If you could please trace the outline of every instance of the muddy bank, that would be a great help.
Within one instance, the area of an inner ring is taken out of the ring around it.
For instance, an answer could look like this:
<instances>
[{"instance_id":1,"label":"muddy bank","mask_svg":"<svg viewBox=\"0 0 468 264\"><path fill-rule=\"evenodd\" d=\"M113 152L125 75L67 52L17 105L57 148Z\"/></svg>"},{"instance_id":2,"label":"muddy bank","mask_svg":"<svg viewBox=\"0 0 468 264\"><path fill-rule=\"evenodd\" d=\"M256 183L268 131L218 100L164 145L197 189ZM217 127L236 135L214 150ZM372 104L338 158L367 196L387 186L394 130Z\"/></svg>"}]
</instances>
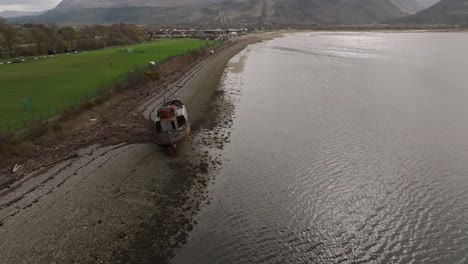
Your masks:
<instances>
[{"instance_id":1,"label":"muddy bank","mask_svg":"<svg viewBox=\"0 0 468 264\"><path fill-rule=\"evenodd\" d=\"M67 111L63 116L48 125L33 127L31 134L39 134L40 136L32 140L27 140L11 147L3 142L4 136L0 134L0 190L19 180L29 172L47 169L61 161L76 157L75 151L94 144L111 145L123 142L132 143L146 143L152 141L151 129L153 124L148 120L149 116L144 112L155 108L164 94L168 96L192 80L197 79L195 85L204 85L209 86L216 82L216 76L223 70L221 65L212 66L212 73L199 77L199 67L209 64L220 64L212 57L224 56L251 42L259 39L255 37L248 37L225 43L215 48L216 56L211 56L208 49L198 51L186 56L180 56L159 67L156 71L159 80L151 79L148 75L143 75L132 83L117 85L116 89L104 97L110 97L100 105L92 104L93 108L79 112ZM202 96L195 98L191 94L188 99L195 102L211 90L203 88L204 89L191 89L192 92ZM19 165L18 169L13 172L15 165ZM122 86L129 86L124 91ZM196 107L196 102L191 104ZM147 105L149 100L152 104Z\"/></svg>"},{"instance_id":2,"label":"muddy bank","mask_svg":"<svg viewBox=\"0 0 468 264\"><path fill-rule=\"evenodd\" d=\"M173 61L173 70L161 71L162 79L114 96L107 102L74 118L64 130L63 140L58 144L45 140L16 173L3 176L3 187L0 192L0 259L6 263L167 263L172 253L172 249L183 243L194 224L191 220L204 196L204 187L220 162L216 153L211 153L205 148L220 149L229 136L209 132L214 127L228 126L232 120L229 115L229 106L216 99L216 91L220 78L229 59L249 44L262 40L257 37L245 37L215 51L215 55L207 55L198 59ZM162 93L179 97L187 103L196 132L179 147L179 156L174 159L168 158L165 151L151 143L151 124L148 120L163 97ZM211 108L207 108L207 102L218 102ZM98 119L97 123L89 123L90 118Z\"/></svg>"},{"instance_id":3,"label":"muddy bank","mask_svg":"<svg viewBox=\"0 0 468 264\"><path fill-rule=\"evenodd\" d=\"M61 161L76 157L76 151L94 144L107 145L113 145L124 142L131 143L143 143L152 141L151 129L152 125L150 121L144 117L137 107L149 98L157 98L167 89L168 85L175 82L194 67L209 56L208 51L204 50L190 55L178 57L161 66L156 71L160 80L154 80L142 73L132 78L127 82L115 85L112 90L103 95L104 102L98 106L95 102L89 102L90 110L86 105L82 105L83 110L77 109L67 110L60 116L44 124L36 124L26 133L18 135L27 139L22 142L9 145L0 134L0 190L19 180L30 172L47 170ZM13 172L15 165L19 165L18 169Z\"/></svg>"}]
</instances>

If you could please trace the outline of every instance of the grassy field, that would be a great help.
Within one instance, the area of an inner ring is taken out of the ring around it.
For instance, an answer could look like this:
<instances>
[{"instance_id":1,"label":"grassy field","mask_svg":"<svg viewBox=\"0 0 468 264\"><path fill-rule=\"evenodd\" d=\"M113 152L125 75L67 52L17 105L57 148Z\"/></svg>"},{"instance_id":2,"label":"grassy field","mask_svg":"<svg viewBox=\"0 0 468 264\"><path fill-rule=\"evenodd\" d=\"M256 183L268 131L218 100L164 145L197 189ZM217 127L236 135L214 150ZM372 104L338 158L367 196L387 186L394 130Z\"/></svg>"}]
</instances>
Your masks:
<instances>
[{"instance_id":1,"label":"grassy field","mask_svg":"<svg viewBox=\"0 0 468 264\"><path fill-rule=\"evenodd\" d=\"M0 65L0 130L17 130L23 128L25 123L30 123L32 119L43 119L62 111L65 107L78 104L86 97L92 97L98 88L110 84L116 80L120 79L137 66L145 66L151 61L160 61L172 56L184 53L192 49L200 48L213 42L191 39L167 39L129 47L133 52L129 53L125 47L121 47L84 53L57 56L52 58L33 60L18 64ZM24 110L20 98L30 98L32 110Z\"/></svg>"}]
</instances>

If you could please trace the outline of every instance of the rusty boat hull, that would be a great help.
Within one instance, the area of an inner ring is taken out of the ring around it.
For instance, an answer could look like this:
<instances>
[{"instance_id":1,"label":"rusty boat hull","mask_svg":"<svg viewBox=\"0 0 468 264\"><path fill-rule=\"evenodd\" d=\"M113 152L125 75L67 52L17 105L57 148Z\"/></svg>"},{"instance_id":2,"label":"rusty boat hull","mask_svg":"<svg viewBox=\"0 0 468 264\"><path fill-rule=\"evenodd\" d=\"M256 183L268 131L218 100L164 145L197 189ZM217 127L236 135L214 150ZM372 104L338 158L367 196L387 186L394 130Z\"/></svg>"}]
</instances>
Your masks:
<instances>
[{"instance_id":1,"label":"rusty boat hull","mask_svg":"<svg viewBox=\"0 0 468 264\"><path fill-rule=\"evenodd\" d=\"M155 138L155 143L159 145L168 147L173 146L181 142L186 139L189 135L191 130L191 128L190 124L188 124L185 130L184 130L180 133L175 134L163 133L156 133Z\"/></svg>"}]
</instances>

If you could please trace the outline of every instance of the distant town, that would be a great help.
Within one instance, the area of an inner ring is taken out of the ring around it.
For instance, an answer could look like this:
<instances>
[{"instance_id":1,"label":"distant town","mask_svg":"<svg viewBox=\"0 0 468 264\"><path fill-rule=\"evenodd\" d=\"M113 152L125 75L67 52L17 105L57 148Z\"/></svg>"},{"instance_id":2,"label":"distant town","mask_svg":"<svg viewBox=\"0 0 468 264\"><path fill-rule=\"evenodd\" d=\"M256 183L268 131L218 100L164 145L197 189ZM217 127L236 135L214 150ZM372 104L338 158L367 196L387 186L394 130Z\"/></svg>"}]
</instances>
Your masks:
<instances>
[{"instance_id":1,"label":"distant town","mask_svg":"<svg viewBox=\"0 0 468 264\"><path fill-rule=\"evenodd\" d=\"M208 40L217 40L222 41L226 40L230 38L248 34L249 33L264 31L266 29L238 28L232 28L224 29L220 28L212 29L180 29L158 28L153 28L145 28L145 31L148 37L152 39L163 38L196 38Z\"/></svg>"}]
</instances>

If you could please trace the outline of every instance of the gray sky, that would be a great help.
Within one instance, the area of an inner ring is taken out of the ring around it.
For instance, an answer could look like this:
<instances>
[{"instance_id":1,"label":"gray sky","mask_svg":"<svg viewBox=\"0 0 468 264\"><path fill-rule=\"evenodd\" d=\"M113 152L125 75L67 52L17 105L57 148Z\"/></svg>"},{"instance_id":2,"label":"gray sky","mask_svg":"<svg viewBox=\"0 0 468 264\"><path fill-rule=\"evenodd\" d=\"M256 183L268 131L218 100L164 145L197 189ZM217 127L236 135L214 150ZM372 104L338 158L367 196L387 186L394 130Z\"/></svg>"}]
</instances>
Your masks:
<instances>
[{"instance_id":1,"label":"gray sky","mask_svg":"<svg viewBox=\"0 0 468 264\"><path fill-rule=\"evenodd\" d=\"M0 11L10 10L27 11L40 11L52 8L56 6L62 0L0 0Z\"/></svg>"}]
</instances>

